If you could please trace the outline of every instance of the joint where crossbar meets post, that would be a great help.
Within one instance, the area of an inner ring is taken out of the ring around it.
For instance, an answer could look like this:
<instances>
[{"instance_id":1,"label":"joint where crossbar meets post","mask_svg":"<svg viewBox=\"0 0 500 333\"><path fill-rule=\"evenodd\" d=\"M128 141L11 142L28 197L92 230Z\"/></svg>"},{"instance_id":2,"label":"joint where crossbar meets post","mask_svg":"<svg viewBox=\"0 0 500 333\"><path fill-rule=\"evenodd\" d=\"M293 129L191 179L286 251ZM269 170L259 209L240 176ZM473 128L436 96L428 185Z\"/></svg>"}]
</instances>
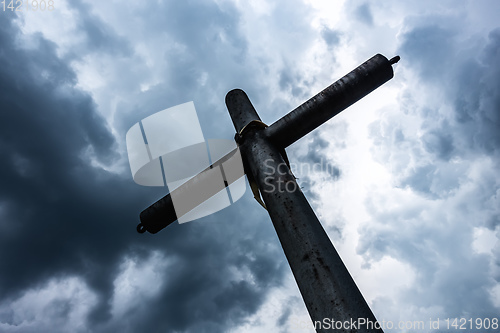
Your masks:
<instances>
[{"instance_id":1,"label":"joint where crossbar meets post","mask_svg":"<svg viewBox=\"0 0 500 333\"><path fill-rule=\"evenodd\" d=\"M302 192L283 157L283 150L288 146L392 78L393 74L392 64L398 62L399 56L389 60L380 54L375 56L291 112L268 127L255 126L245 131L244 136L238 134L251 123L261 123L260 118L245 93L239 89L229 92L226 97L226 104L237 133L238 143L246 168L247 176L256 182L268 211L312 321L324 323L325 319L333 318L337 321L352 323L362 318L371 323L376 323L376 319ZM376 325L372 327L343 326L338 332L384 332ZM326 327L316 327L316 332L327 332Z\"/></svg>"},{"instance_id":2,"label":"joint where crossbar meets post","mask_svg":"<svg viewBox=\"0 0 500 333\"><path fill-rule=\"evenodd\" d=\"M267 209L313 323L331 320L348 324L334 331L352 333L383 332L368 305L301 190L290 170L285 148L392 78L394 74L391 66L399 61L399 55L389 60L378 53L373 57L271 125L264 124L246 94L240 89L231 90L226 97L226 104L236 131L235 139L239 147L243 164L256 199ZM149 231L155 233L176 219L175 213L171 198L167 195L141 213L142 224L139 232ZM324 325L315 326L317 332L328 332L333 327ZM360 320L373 325L359 326ZM260 191L262 198L257 197Z\"/></svg>"},{"instance_id":3,"label":"joint where crossbar meets post","mask_svg":"<svg viewBox=\"0 0 500 333\"><path fill-rule=\"evenodd\" d=\"M240 151L248 166L249 177L255 180L259 188L285 254L312 320L323 322L331 318L344 322L349 322L358 318L365 318L373 322L377 321L349 273L298 185L286 164L279 149L267 139L266 129L255 128L245 133L245 137L240 146ZM347 329L338 332L383 332L381 330ZM327 330L317 326L316 332L327 332ZM242 92L238 90L235 94L242 96ZM229 112L234 111L228 106Z\"/></svg>"}]
</instances>

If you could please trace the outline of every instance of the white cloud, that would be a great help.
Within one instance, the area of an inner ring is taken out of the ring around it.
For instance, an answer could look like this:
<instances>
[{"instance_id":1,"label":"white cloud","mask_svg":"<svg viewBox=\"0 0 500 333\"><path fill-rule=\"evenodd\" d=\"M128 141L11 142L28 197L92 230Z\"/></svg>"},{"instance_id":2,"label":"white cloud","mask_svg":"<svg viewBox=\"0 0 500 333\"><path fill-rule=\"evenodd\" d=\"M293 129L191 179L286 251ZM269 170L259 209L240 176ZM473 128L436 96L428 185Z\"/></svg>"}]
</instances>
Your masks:
<instances>
[{"instance_id":1,"label":"white cloud","mask_svg":"<svg viewBox=\"0 0 500 333\"><path fill-rule=\"evenodd\" d=\"M489 229L485 228L479 228L475 227L473 231L473 242L472 244L473 250L477 252L477 253L492 254L492 251L498 241L495 233Z\"/></svg>"},{"instance_id":2,"label":"white cloud","mask_svg":"<svg viewBox=\"0 0 500 333\"><path fill-rule=\"evenodd\" d=\"M114 282L114 290L113 297L111 301L112 307L112 314L118 322L124 316L131 311L141 309L141 304L145 303L147 299L155 297L165 284L168 283L168 269L171 268L175 261L169 258L165 258L161 253L154 252L145 260L142 258L125 258L121 266L121 271L117 276Z\"/></svg>"},{"instance_id":3,"label":"white cloud","mask_svg":"<svg viewBox=\"0 0 500 333\"><path fill-rule=\"evenodd\" d=\"M87 332L86 322L86 318L89 312L96 303L96 297L92 291L79 278L73 277L58 279L54 279L40 287L28 290L22 295L15 299L7 299L0 303L0 330L5 333L16 332L24 332L22 333L47 331L56 332Z\"/></svg>"}]
</instances>

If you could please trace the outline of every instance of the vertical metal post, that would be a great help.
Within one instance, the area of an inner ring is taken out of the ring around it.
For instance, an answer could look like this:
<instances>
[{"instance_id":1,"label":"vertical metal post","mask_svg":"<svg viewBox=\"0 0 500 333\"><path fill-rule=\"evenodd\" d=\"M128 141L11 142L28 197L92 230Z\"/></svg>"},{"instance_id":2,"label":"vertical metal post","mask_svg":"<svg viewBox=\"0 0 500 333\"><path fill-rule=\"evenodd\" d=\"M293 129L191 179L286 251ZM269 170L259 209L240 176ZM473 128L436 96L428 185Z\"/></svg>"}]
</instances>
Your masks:
<instances>
[{"instance_id":1,"label":"vertical metal post","mask_svg":"<svg viewBox=\"0 0 500 333\"><path fill-rule=\"evenodd\" d=\"M236 137L248 177L257 184L301 293L317 332L372 332L383 333L374 316L355 283L292 175L282 154L285 148L392 78L393 74L392 65L399 61L399 55L389 60L379 53L303 104L268 127L262 122L247 96L242 90L231 90L226 97L226 104L237 133ZM147 231L155 233L171 223L177 218L170 193L141 213L141 222L137 229L140 233ZM366 324L360 326L360 319Z\"/></svg>"},{"instance_id":2,"label":"vertical metal post","mask_svg":"<svg viewBox=\"0 0 500 333\"><path fill-rule=\"evenodd\" d=\"M384 332L380 329L369 329L350 326L362 318L375 324L376 319L349 273L287 166L278 147L271 142L266 134L266 129L252 127L239 139L240 151L250 174L257 183L280 241L313 323L322 322L315 326L317 332L332 332L322 323L333 320L348 323L345 329L334 330L338 332ZM226 103L237 132L240 132L251 120L259 120L258 116L245 93L240 90L232 90L226 97Z\"/></svg>"}]
</instances>

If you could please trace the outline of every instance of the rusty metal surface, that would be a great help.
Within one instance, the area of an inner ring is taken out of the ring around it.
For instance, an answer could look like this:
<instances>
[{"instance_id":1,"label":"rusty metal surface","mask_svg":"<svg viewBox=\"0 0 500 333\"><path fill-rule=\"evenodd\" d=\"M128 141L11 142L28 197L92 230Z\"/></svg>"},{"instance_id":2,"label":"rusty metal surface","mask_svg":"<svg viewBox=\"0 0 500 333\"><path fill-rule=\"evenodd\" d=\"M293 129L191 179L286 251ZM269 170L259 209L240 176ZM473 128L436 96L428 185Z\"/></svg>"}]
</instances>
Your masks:
<instances>
[{"instance_id":1,"label":"rusty metal surface","mask_svg":"<svg viewBox=\"0 0 500 333\"><path fill-rule=\"evenodd\" d=\"M239 140L240 150L248 168L249 176L256 180L287 259L312 320L317 321L332 318L337 321L349 321L364 318L373 322L377 321L374 316L308 202L296 182L281 154L280 149L269 140L266 133L268 129L252 128ZM241 110L251 110L250 106L243 106L244 103L250 103L247 97L238 92L235 96L243 97L238 103L227 104L231 116L235 115L233 122L237 128L244 125L239 121L250 118L240 116ZM352 329L336 330L338 332L382 332L382 330ZM316 332L331 332L332 330L317 328ZM238 104L239 110L231 109Z\"/></svg>"},{"instance_id":2,"label":"rusty metal surface","mask_svg":"<svg viewBox=\"0 0 500 333\"><path fill-rule=\"evenodd\" d=\"M254 120L261 121L261 120L245 92L240 89L234 89L227 93L225 100L227 106L231 113L231 117L232 121L237 133L240 133L243 128L248 124Z\"/></svg>"},{"instance_id":3,"label":"rusty metal surface","mask_svg":"<svg viewBox=\"0 0 500 333\"><path fill-rule=\"evenodd\" d=\"M224 164L232 163L237 162L240 155L238 148L235 148L179 187L175 189L141 212L140 217L141 222L137 227L137 231L140 233L147 231L154 234L174 222L185 214L210 198L214 194L238 180L244 174L236 173L229 166L224 173ZM209 173L214 170L218 170L215 172L221 172L225 181L214 186L210 187L208 192L201 193L200 185L208 178L213 176ZM178 204L184 200L187 202L183 207Z\"/></svg>"},{"instance_id":4,"label":"rusty metal surface","mask_svg":"<svg viewBox=\"0 0 500 333\"><path fill-rule=\"evenodd\" d=\"M399 57L395 57L390 61L384 56L377 54L337 81L271 125L267 130L267 134L272 142L279 147L285 148L304 136L328 120L368 94L389 80L393 77L393 70L391 64L397 62Z\"/></svg>"},{"instance_id":5,"label":"rusty metal surface","mask_svg":"<svg viewBox=\"0 0 500 333\"><path fill-rule=\"evenodd\" d=\"M390 60L381 55L376 55L336 82L267 128L261 124L259 117L248 97L242 90L236 89L229 92L226 97L226 103L237 133L235 138L239 146L248 177L256 182L258 186L306 306L313 322L329 319L345 322L351 322L362 318L373 323L376 319L302 192L283 157L283 150L288 146L325 122L393 77L392 65L398 61L400 57L395 57ZM175 220L175 211L172 202L168 194L141 214L141 221L150 221L148 231L154 233ZM337 332L384 332L380 329L363 327L336 329ZM330 332L333 330L317 327L316 332ZM244 128L249 124L255 125Z\"/></svg>"},{"instance_id":6,"label":"rusty metal surface","mask_svg":"<svg viewBox=\"0 0 500 333\"><path fill-rule=\"evenodd\" d=\"M177 216L175 210L170 192L162 198L157 201L147 208L140 213L140 217L141 223L137 226L137 230L139 233L143 233L147 231L154 234L158 232L164 228L177 220Z\"/></svg>"},{"instance_id":7,"label":"rusty metal surface","mask_svg":"<svg viewBox=\"0 0 500 333\"><path fill-rule=\"evenodd\" d=\"M398 56L390 60L379 54L373 57L289 113L265 129L264 133L273 144L282 150L322 124L381 85L393 77L392 65L398 61ZM251 127L245 128L248 124L262 125L260 118L244 91L235 88L226 95L226 104L231 114L231 118L237 132L236 140L239 141L238 133L244 128L249 131ZM141 222L136 229L140 232L148 231L152 233L156 233L173 222L177 219L170 194L167 195L143 211L140 216ZM243 160L246 170L248 167L247 161ZM254 126L259 129L264 126Z\"/></svg>"}]
</instances>

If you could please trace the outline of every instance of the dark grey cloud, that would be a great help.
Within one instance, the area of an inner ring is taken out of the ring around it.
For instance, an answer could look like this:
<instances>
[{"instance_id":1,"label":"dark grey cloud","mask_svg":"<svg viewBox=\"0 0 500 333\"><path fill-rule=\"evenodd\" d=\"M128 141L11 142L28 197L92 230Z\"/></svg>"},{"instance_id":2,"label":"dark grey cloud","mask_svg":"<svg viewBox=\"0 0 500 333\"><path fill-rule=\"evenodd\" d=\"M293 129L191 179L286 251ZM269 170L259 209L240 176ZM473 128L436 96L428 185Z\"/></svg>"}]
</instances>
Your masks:
<instances>
[{"instance_id":1,"label":"dark grey cloud","mask_svg":"<svg viewBox=\"0 0 500 333\"><path fill-rule=\"evenodd\" d=\"M499 55L500 43L500 28L490 32L488 36L488 43L480 53L479 60L467 60L454 78L461 81L455 91L458 97L454 103L457 123L459 124L460 134L465 138L465 142L470 148L483 150L487 153L497 153L500 146L500 118L499 114L500 106L500 94L497 88L500 82L500 59Z\"/></svg>"},{"instance_id":2,"label":"dark grey cloud","mask_svg":"<svg viewBox=\"0 0 500 333\"><path fill-rule=\"evenodd\" d=\"M393 118L380 122L373 123L371 128L373 137L377 146L388 148L385 158L389 158L395 165L403 186L408 185L415 190L432 194L431 184L441 172L441 177L445 174L437 163L444 167L455 158L466 158L483 155L497 158L500 141L499 136L500 121L496 115L500 108L498 92L493 87L498 86L499 61L493 55L498 47L498 29L489 33L481 49L471 52L467 46L460 43L457 37L459 32L432 24L417 26L405 33L400 52L408 65L418 76L410 89L411 99L417 99L418 85L425 85L445 96L445 100L435 100L437 104L431 105L415 100L401 104L404 111L410 116L421 117L420 136L416 137L415 132L405 132L401 127L400 120ZM418 165L408 172L412 155ZM427 165L425 161L427 156L432 156ZM447 18L441 20L446 23Z\"/></svg>"},{"instance_id":3,"label":"dark grey cloud","mask_svg":"<svg viewBox=\"0 0 500 333\"><path fill-rule=\"evenodd\" d=\"M402 110L386 110L385 118L371 124L371 136L375 146L373 155L392 171L396 186L401 188L400 196L381 194L384 199L379 201L374 194L365 201L372 220L360 231L361 238L356 250L370 263L382 260L385 256L395 258L412 266L416 281L401 294L401 300L392 302L408 302L415 306L449 317L474 317L496 316L498 309L491 300L490 291L496 284L494 272L498 270L498 252L487 255L474 251L474 229L485 228L495 232L498 222L498 210L495 203L500 182L495 171L499 163L499 129L498 115L500 96L498 90L500 74L500 30L496 29L472 39L463 28L453 23L456 17L443 15L417 17L407 21L399 48L404 74L412 79L398 101ZM392 205L384 204L382 200L389 200Z\"/></svg>"},{"instance_id":4,"label":"dark grey cloud","mask_svg":"<svg viewBox=\"0 0 500 333\"><path fill-rule=\"evenodd\" d=\"M500 122L497 115L500 108L500 95L495 87L500 83L499 78L500 64L497 50L500 44L499 33L498 29L489 33L487 43L477 53L471 54L462 50L457 42L453 42L452 32L446 32L440 27L431 26L422 28L418 27L413 31L408 33L402 47L402 54L407 55L410 61L415 61L412 65L418 72L423 80L428 80L437 89L441 88L448 98L447 106L451 109L451 114L444 114L437 110L443 105L437 105L433 113L429 114L428 110L422 110L422 116L433 119L423 124L422 142L425 150L440 159L448 160L454 156L470 156L478 154L492 155L497 158L500 145ZM433 49L438 59L455 59L452 63L437 65L435 59L425 58L424 54L430 54L429 48ZM440 117L445 120L435 122Z\"/></svg>"},{"instance_id":5,"label":"dark grey cloud","mask_svg":"<svg viewBox=\"0 0 500 333\"><path fill-rule=\"evenodd\" d=\"M145 92L135 89L129 99L122 101L118 106L120 117L116 119L115 127L124 132L133 124L142 118L166 107L184 103L190 100L194 101L201 123L206 124L203 129L206 138L222 137L231 138L234 130L224 104L224 96L231 89L238 87L243 88L254 100L260 93L253 93L258 85L255 81L252 65L248 63L246 38L242 35L238 22L240 14L232 4L228 3L221 5L204 1L193 2L165 2L145 5L144 11L148 13L146 21L137 27L146 40L153 30L158 32L166 46L150 52L159 52L164 66L160 68L143 68L159 75L163 80ZM137 61L146 61L138 56ZM219 121L213 121L215 116Z\"/></svg>"},{"instance_id":6,"label":"dark grey cloud","mask_svg":"<svg viewBox=\"0 0 500 333\"><path fill-rule=\"evenodd\" d=\"M444 24L427 24L416 27L405 33L401 49L401 56L416 69L419 71L420 79L432 81L437 80L445 74L449 72L454 63L454 56L456 56L454 44L457 32L448 27ZM445 22L450 19L444 18Z\"/></svg>"},{"instance_id":7,"label":"dark grey cloud","mask_svg":"<svg viewBox=\"0 0 500 333\"><path fill-rule=\"evenodd\" d=\"M425 195L429 195L431 197L436 198L436 194L432 190L432 185L433 181L436 176L437 167L434 165L426 165L424 166L418 167L412 170L411 174L402 181L402 185L411 187L412 189Z\"/></svg>"},{"instance_id":8,"label":"dark grey cloud","mask_svg":"<svg viewBox=\"0 0 500 333\"><path fill-rule=\"evenodd\" d=\"M121 318L125 323L116 320L107 331L123 330L133 332L145 330L153 332L188 331L215 332L225 331L233 325L241 324L249 314L255 313L265 299L268 289L279 285L286 263L281 260L276 261L267 253L254 251L255 247L268 247L266 236L273 231L268 220L268 225L255 233L249 232L242 238L241 233L245 226L233 226L241 221L237 208L231 214L226 216L228 223L210 220L207 228L194 224L191 230L181 235L177 233L175 237L182 237L169 246L166 255L174 255L177 263L171 266L165 276L169 281L148 304L138 304L133 311L135 318ZM237 280L232 276L230 268L251 272L252 280ZM247 198L239 206L256 204ZM271 253L279 257L278 248L271 246ZM258 217L250 213L252 219ZM161 241L173 241L169 238Z\"/></svg>"},{"instance_id":9,"label":"dark grey cloud","mask_svg":"<svg viewBox=\"0 0 500 333\"><path fill-rule=\"evenodd\" d=\"M9 18L0 21L0 59L4 64L0 69L0 159L1 184L0 191L0 285L0 323L7 332L23 329L28 332L33 329L16 320L21 315L8 306L34 290L42 290L52 281L75 277L82 281L97 298L97 304L92 307L82 327L70 327L75 331L109 332L119 330L126 332L148 331L220 332L245 321L265 300L268 290L280 284L286 265L271 224L263 210L248 197L223 211L200 222L172 226L158 235L138 235L135 230L140 211L163 194L161 189L143 188L132 183L131 176L112 173L91 165L92 158L110 165L118 159L117 144L105 121L98 113L93 99L85 92L76 88L77 77L67 62L56 55L56 46L39 35L35 36L37 48L21 49L16 42L19 30ZM124 317L115 318L111 301L116 295L115 282L123 269L123 262L127 257L139 262L147 260L155 251L174 264L158 273L167 281L154 296L132 305ZM75 305L70 299L59 296L44 309L48 327L35 323L37 332L65 330ZM109 45L107 41L114 33L104 29L96 18L85 12L81 17L82 27L96 45L92 52L112 53L126 44ZM189 80L182 76L171 79L181 84L176 89L186 88ZM179 4L178 19L191 15L188 9ZM186 28L185 38L196 37L196 27ZM175 66L189 66L180 58ZM197 18L205 21L206 11ZM234 272L247 272L240 278ZM141 109L140 117L150 110Z\"/></svg>"},{"instance_id":10,"label":"dark grey cloud","mask_svg":"<svg viewBox=\"0 0 500 333\"><path fill-rule=\"evenodd\" d=\"M107 234L118 225L111 212L106 210L104 202L94 201L92 188L114 188L106 194L111 195L117 188L124 187L117 180L85 165L86 149L91 147L97 158L111 158L116 155L113 150L114 140L108 131L103 120L95 113L92 99L84 93L72 88L75 83L75 76L67 66L55 56L55 49L53 44L41 38L38 39L39 49L26 51L16 49L14 42L14 29L8 19L2 22L2 60L8 65L2 71L2 118L1 127L2 176L4 180L0 196L6 204L8 215L3 222L14 227L12 232L2 234L2 266L12 274L2 275L0 292L2 296L10 296L47 278L56 271L60 274L71 274L82 261L71 248L79 246L90 249L85 239L92 239L97 249L100 245L105 249L103 259L112 259L123 244L119 239L116 244L107 249ZM103 288L106 282L101 279L100 272L109 272L115 269L114 265L99 265L88 278L96 289ZM101 227L88 221L95 220L99 215L99 220L110 220ZM92 181L98 177L103 177L101 184ZM86 209L92 203L93 210ZM59 256L62 251L68 256ZM30 70L22 70L26 65ZM67 234L71 241L65 240Z\"/></svg>"},{"instance_id":11,"label":"dark grey cloud","mask_svg":"<svg viewBox=\"0 0 500 333\"><path fill-rule=\"evenodd\" d=\"M322 185L336 183L342 176L342 170L337 160L331 157L328 153L334 150L346 149L344 138L347 126L344 122L333 121L323 126L328 126L328 128L337 134L334 140L330 141L324 138L318 130L313 131L295 145L287 149L292 171L297 179L297 183L311 204L317 212L319 218L322 222L330 237L335 241L339 241L343 236L343 230L345 223L344 217L336 213L334 220L330 217L328 220L322 217L321 210L325 207L332 208L338 205L336 197L330 193L326 197L322 196Z\"/></svg>"},{"instance_id":12,"label":"dark grey cloud","mask_svg":"<svg viewBox=\"0 0 500 333\"><path fill-rule=\"evenodd\" d=\"M422 138L426 151L437 156L438 157L445 160L449 160L452 156L453 150L454 150L453 143L451 136L448 131L439 132L435 130L433 130L426 133ZM445 125L442 127L446 129Z\"/></svg>"},{"instance_id":13,"label":"dark grey cloud","mask_svg":"<svg viewBox=\"0 0 500 333\"><path fill-rule=\"evenodd\" d=\"M300 75L296 73L291 73L288 65L287 68L282 70L280 73L279 87L280 85L281 90L288 91L295 97L299 97L304 98L306 93L301 81Z\"/></svg>"},{"instance_id":14,"label":"dark grey cloud","mask_svg":"<svg viewBox=\"0 0 500 333\"><path fill-rule=\"evenodd\" d=\"M330 48L334 47L339 45L341 38L341 33L335 30L326 27L322 30L321 35L323 39Z\"/></svg>"},{"instance_id":15,"label":"dark grey cloud","mask_svg":"<svg viewBox=\"0 0 500 333\"><path fill-rule=\"evenodd\" d=\"M361 230L362 241L356 250L372 260L379 260L387 256L409 263L416 273L415 280L412 285L405 288L400 300L393 300L393 302L407 302L418 307L435 309L433 315L456 317L464 316L477 317L495 316L497 312L489 296L489 288L495 285L490 276L490 262L486 256L473 253L470 247L471 238L470 227L458 218L452 217L447 220L446 215L454 215L453 212L436 212L422 205L407 206L397 211L377 207L372 199L367 202L375 226Z\"/></svg>"},{"instance_id":16,"label":"dark grey cloud","mask_svg":"<svg viewBox=\"0 0 500 333\"><path fill-rule=\"evenodd\" d=\"M318 182L329 181L336 181L341 175L341 171L337 163L327 155L327 149L331 146L330 142L321 137L318 131L313 131L308 137L304 139L305 154L298 149L293 149L291 155L293 157L291 161L291 168L297 178L298 183L308 198L314 201L319 199L318 194L315 190L317 186Z\"/></svg>"},{"instance_id":17,"label":"dark grey cloud","mask_svg":"<svg viewBox=\"0 0 500 333\"><path fill-rule=\"evenodd\" d=\"M0 331L187 332L225 332L241 325L252 325L263 318L252 318L269 299L270 289L283 287L284 275L290 273L267 214L249 195L221 212L197 222L172 226L156 235L136 235L137 213L163 194L163 190L134 185L127 169L125 174L92 166L94 160L113 170L125 169L124 135L133 123L159 110L193 100L206 138L232 138L234 130L224 105L224 95L232 88L244 88L265 122L270 123L316 92L310 90L332 70L324 66L314 75L314 65L336 60L326 54L354 54L383 52L375 48L391 48L401 19L399 55L403 58L396 68L395 86L398 79L406 87L398 100L400 109L387 111L370 127L374 158L391 170L397 193L367 192L366 207L371 220L359 231L358 251L369 265L388 256L406 265L415 275L411 284L394 293L394 299L378 297L374 309L393 309L394 318L410 313L453 316L492 316L498 313L488 293L500 278L500 253L498 245L489 254L473 252L474 230L484 227L498 236L500 212L498 208L498 78L499 30L470 34L466 14L446 16L442 12L451 4L347 2L344 7L354 32L343 30L351 25L342 18L333 28L311 28L329 21L326 15L313 15L302 2L267 4L199 1L149 2L137 6L76 2L70 8L80 41L68 50L37 35L27 49L15 42L20 30L7 19L0 22L0 59L5 65L0 68L0 173L0 270L0 299ZM349 138L346 124L333 122L325 130L334 130L338 140L327 142L325 132L317 131L289 149L290 162L311 165L323 161L333 168L297 177L310 188L303 188L332 238L339 240L346 222L340 214L332 219L339 200L321 191L344 174L329 152L345 148ZM290 325L302 301L298 294L285 297L284 305L271 320L277 327ZM83 322L72 321L82 306L90 308L90 314L82 313ZM34 306L41 297L50 299L42 308ZM133 265L137 276L128 276L127 265ZM76 86L90 87L89 94Z\"/></svg>"},{"instance_id":18,"label":"dark grey cloud","mask_svg":"<svg viewBox=\"0 0 500 333\"><path fill-rule=\"evenodd\" d=\"M75 12L77 19L77 30L85 34L85 42L79 45L79 49L72 51L73 56L80 56L84 54L95 52L104 52L116 56L121 56L133 53L133 47L126 41L125 36L121 36L107 24L101 20L98 16L93 13L90 5L78 0L71 3L71 9Z\"/></svg>"},{"instance_id":19,"label":"dark grey cloud","mask_svg":"<svg viewBox=\"0 0 500 333\"><path fill-rule=\"evenodd\" d=\"M373 17L369 3L363 3L356 8L354 12L355 17L363 23L368 24L366 25L372 26L373 24Z\"/></svg>"},{"instance_id":20,"label":"dark grey cloud","mask_svg":"<svg viewBox=\"0 0 500 333\"><path fill-rule=\"evenodd\" d=\"M500 29L493 30L485 37L486 42L478 49L470 50L468 45L463 45L457 38L458 31L436 25L416 27L404 35L404 41L401 48L401 53L418 73L421 80L425 81L446 93L453 112L449 120L432 125L437 127L427 129L426 146L429 150L440 150L439 154L450 154L454 146L460 150L478 149L487 154L497 150L500 144L499 128L500 124L498 113L500 107L498 90L493 87L498 87L500 66L498 56L498 49L500 45ZM443 18L444 23L449 18ZM441 133L439 138L436 133Z\"/></svg>"}]
</instances>

